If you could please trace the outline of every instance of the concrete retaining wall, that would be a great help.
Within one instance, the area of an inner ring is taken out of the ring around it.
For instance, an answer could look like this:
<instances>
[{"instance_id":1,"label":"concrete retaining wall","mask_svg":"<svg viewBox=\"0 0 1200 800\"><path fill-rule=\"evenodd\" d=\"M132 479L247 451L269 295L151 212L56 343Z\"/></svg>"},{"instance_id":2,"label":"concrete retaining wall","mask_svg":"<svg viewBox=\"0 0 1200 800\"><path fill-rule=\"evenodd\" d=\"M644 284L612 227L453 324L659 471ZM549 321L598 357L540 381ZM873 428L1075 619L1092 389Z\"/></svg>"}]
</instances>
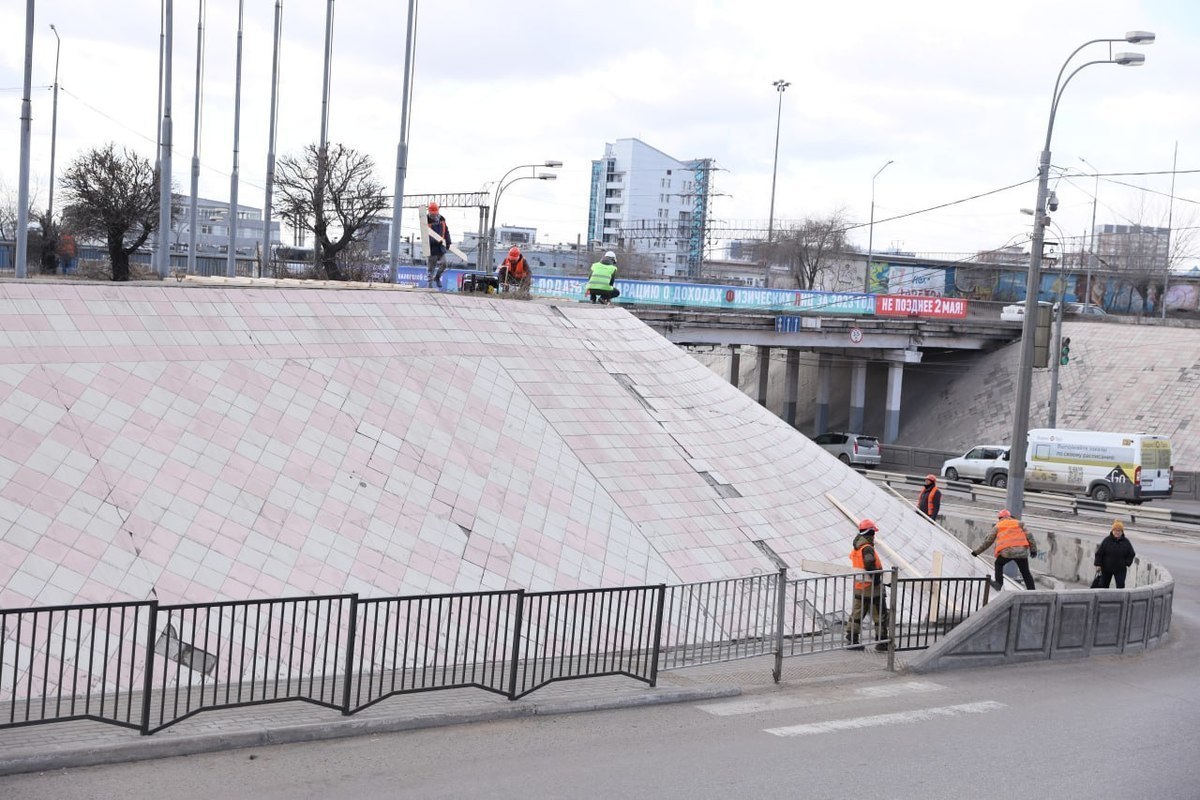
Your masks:
<instances>
[{"instance_id":1,"label":"concrete retaining wall","mask_svg":"<svg viewBox=\"0 0 1200 800\"><path fill-rule=\"evenodd\" d=\"M1137 558L1127 578L1127 590L1062 589L1025 591L1008 589L992 594L988 604L928 649L909 660L909 668L915 672L1085 657L1095 654L1135 653L1156 647L1166 639L1170 626L1174 580L1163 567ZM1087 586L1095 572L1091 562L1096 543L1065 534L1037 531L1034 523L1032 532L1040 550L1033 569L1059 582ZM991 527L971 519L950 519L943 525L971 547L979 545Z\"/></svg>"}]
</instances>

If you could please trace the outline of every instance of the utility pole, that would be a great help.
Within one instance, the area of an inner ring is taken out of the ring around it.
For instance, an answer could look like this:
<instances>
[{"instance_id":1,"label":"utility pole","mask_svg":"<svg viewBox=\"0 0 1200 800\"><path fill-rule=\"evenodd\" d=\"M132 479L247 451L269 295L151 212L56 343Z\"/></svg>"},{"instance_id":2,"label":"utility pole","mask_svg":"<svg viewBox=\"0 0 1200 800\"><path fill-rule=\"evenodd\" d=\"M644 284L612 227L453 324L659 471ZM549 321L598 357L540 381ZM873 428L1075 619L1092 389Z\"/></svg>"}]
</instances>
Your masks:
<instances>
[{"instance_id":1,"label":"utility pole","mask_svg":"<svg viewBox=\"0 0 1200 800\"><path fill-rule=\"evenodd\" d=\"M323 219L327 162L328 112L333 21L334 13L334 0L328 0L327 6L324 54L323 84L321 102L320 136L317 157L317 174L314 195L314 235L313 244L315 269L322 269L322 255L318 232L317 218Z\"/></svg>"},{"instance_id":2,"label":"utility pole","mask_svg":"<svg viewBox=\"0 0 1200 800\"><path fill-rule=\"evenodd\" d=\"M200 0L198 8L196 67L194 101L194 120L193 153L191 163L190 199L189 216L189 247L187 261L187 270L189 274L195 274L197 261L198 189L200 166L200 129L202 102L202 76L204 41L205 0Z\"/></svg>"},{"instance_id":3,"label":"utility pole","mask_svg":"<svg viewBox=\"0 0 1200 800\"><path fill-rule=\"evenodd\" d=\"M1168 218L1168 226L1166 255L1164 269L1164 281L1160 298L1161 319L1166 320L1166 304L1172 259L1173 221L1173 207L1175 196L1175 182L1177 166L1178 144L1176 140L1174 150Z\"/></svg>"},{"instance_id":4,"label":"utility pole","mask_svg":"<svg viewBox=\"0 0 1200 800\"><path fill-rule=\"evenodd\" d=\"M169 272L170 256L168 239L171 225L171 205L172 197L171 174L172 126L171 116L173 23L173 0L165 0L164 25L162 113L161 160L161 171L159 175L160 204L158 240L159 244L158 261L158 277L165 279Z\"/></svg>"},{"instance_id":5,"label":"utility pole","mask_svg":"<svg viewBox=\"0 0 1200 800\"><path fill-rule=\"evenodd\" d=\"M238 23L236 43L234 123L233 138L233 150L228 221L229 240L227 256L226 274L228 278L236 277L239 170L240 107L242 75L243 35L243 18L244 0L238 0Z\"/></svg>"},{"instance_id":6,"label":"utility pole","mask_svg":"<svg viewBox=\"0 0 1200 800\"><path fill-rule=\"evenodd\" d=\"M49 26L56 39L56 50L52 108L52 122L51 145L49 197L48 204L48 219L53 222L55 178L56 144L57 116L57 105L59 85L58 77L59 67L59 57L61 45L61 40L53 23Z\"/></svg>"},{"instance_id":7,"label":"utility pole","mask_svg":"<svg viewBox=\"0 0 1200 800\"><path fill-rule=\"evenodd\" d=\"M32 72L35 4L34 0L27 0L26 9L26 26L23 95L20 115L20 152L19 175L15 265L15 278L27 278L29 184L32 112L31 107Z\"/></svg>"},{"instance_id":8,"label":"utility pole","mask_svg":"<svg viewBox=\"0 0 1200 800\"><path fill-rule=\"evenodd\" d=\"M401 122L400 139L398 143L394 189L392 222L389 234L390 280L392 284L398 283L399 271L400 230L407 166L408 143L413 53L413 41L415 32L416 10L416 0L409 0L405 45L404 70L401 103Z\"/></svg>"},{"instance_id":9,"label":"utility pole","mask_svg":"<svg viewBox=\"0 0 1200 800\"><path fill-rule=\"evenodd\" d=\"M282 0L276 0L275 6L272 68L268 150L263 217L264 221L264 229L262 251L259 263L259 277L263 277L263 267L271 257L273 189L275 174L277 127L278 93L280 53Z\"/></svg>"}]
</instances>

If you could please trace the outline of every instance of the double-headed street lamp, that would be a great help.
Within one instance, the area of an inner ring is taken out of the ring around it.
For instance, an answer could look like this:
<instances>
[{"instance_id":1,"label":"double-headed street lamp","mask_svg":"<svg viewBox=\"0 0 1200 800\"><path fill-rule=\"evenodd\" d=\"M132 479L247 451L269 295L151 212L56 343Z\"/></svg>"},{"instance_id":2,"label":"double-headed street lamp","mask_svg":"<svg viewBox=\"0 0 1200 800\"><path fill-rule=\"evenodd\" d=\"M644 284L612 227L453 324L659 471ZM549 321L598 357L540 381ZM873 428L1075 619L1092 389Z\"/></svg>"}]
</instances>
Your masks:
<instances>
[{"instance_id":1,"label":"double-headed street lamp","mask_svg":"<svg viewBox=\"0 0 1200 800\"><path fill-rule=\"evenodd\" d=\"M790 82L781 79L773 82L778 95L777 124L773 163L772 180L767 237L768 246L773 240L773 227L777 169L780 135L782 100L783 94L790 85ZM764 287L769 288L770 282L770 263L769 254L764 277Z\"/></svg>"},{"instance_id":2,"label":"double-headed street lamp","mask_svg":"<svg viewBox=\"0 0 1200 800\"><path fill-rule=\"evenodd\" d=\"M48 218L52 223L54 206L55 170L56 142L57 116L57 105L59 85L58 79L59 57L61 46L61 40L54 24L49 25L56 38L56 50L52 107L52 118L49 195L48 206Z\"/></svg>"},{"instance_id":3,"label":"double-headed street lamp","mask_svg":"<svg viewBox=\"0 0 1200 800\"><path fill-rule=\"evenodd\" d=\"M504 190L517 181L533 179L540 180L556 180L558 176L554 173L536 173L536 169L540 167L551 168L558 168L562 166L562 162L558 160L547 160L540 163L519 165L507 171L497 184L493 199L491 223L489 227L487 246L480 251L486 250L488 267L489 271L494 255L496 228L496 222L498 218L498 205ZM511 180L506 180L517 170L530 168L533 174L515 177ZM484 269L482 259L479 268Z\"/></svg>"},{"instance_id":4,"label":"double-headed street lamp","mask_svg":"<svg viewBox=\"0 0 1200 800\"><path fill-rule=\"evenodd\" d=\"M871 186L871 197L870 212L868 249L866 269L864 283L864 292L869 293L871 289L870 283L871 265L873 253L873 229L875 202L875 184L878 177L890 164L895 162L889 159L873 176Z\"/></svg>"},{"instance_id":5,"label":"double-headed street lamp","mask_svg":"<svg viewBox=\"0 0 1200 800\"><path fill-rule=\"evenodd\" d=\"M1073 51L1060 68L1053 91L1044 146L1039 158L1037 195L1035 206L1030 262L1027 279L1021 346L1007 482L1007 507L1014 516L1020 516L1023 506L1026 455L1034 350L1044 233L1049 220L1047 213L1048 182L1050 162L1050 146L1054 122L1059 102L1068 83L1082 69L1095 64L1112 64L1134 66L1144 63L1145 55L1133 53L1112 53L1112 43L1151 44L1156 34L1143 31L1133 31L1118 39L1095 39L1084 43ZM1072 60L1083 48L1096 43L1109 44L1109 58L1086 61L1062 78Z\"/></svg>"}]
</instances>

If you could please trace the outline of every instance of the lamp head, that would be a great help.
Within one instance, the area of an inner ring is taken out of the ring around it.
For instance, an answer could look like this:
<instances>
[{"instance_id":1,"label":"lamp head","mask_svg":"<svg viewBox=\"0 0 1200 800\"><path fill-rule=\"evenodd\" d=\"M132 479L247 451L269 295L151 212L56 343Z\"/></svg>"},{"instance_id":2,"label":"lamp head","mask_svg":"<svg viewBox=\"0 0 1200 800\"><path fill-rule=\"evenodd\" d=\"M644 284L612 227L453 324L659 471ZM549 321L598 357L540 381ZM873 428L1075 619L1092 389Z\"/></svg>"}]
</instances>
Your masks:
<instances>
[{"instance_id":1,"label":"lamp head","mask_svg":"<svg viewBox=\"0 0 1200 800\"><path fill-rule=\"evenodd\" d=\"M542 180L557 180L557 175L553 173L543 173L537 175L537 179Z\"/></svg>"},{"instance_id":2,"label":"lamp head","mask_svg":"<svg viewBox=\"0 0 1200 800\"><path fill-rule=\"evenodd\" d=\"M1135 66L1142 65L1145 61L1145 56L1140 53L1123 52L1115 54L1112 59L1113 63L1124 66Z\"/></svg>"},{"instance_id":3,"label":"lamp head","mask_svg":"<svg viewBox=\"0 0 1200 800\"><path fill-rule=\"evenodd\" d=\"M1128 31L1124 37L1124 41L1134 44L1151 44L1155 42L1156 38L1155 33L1147 31Z\"/></svg>"},{"instance_id":4,"label":"lamp head","mask_svg":"<svg viewBox=\"0 0 1200 800\"><path fill-rule=\"evenodd\" d=\"M559 160L547 160L543 162L543 166L550 168L557 168L562 166L563 162Z\"/></svg>"},{"instance_id":5,"label":"lamp head","mask_svg":"<svg viewBox=\"0 0 1200 800\"><path fill-rule=\"evenodd\" d=\"M774 81L772 85L776 88L778 92L782 93L791 85L790 82L781 79Z\"/></svg>"}]
</instances>

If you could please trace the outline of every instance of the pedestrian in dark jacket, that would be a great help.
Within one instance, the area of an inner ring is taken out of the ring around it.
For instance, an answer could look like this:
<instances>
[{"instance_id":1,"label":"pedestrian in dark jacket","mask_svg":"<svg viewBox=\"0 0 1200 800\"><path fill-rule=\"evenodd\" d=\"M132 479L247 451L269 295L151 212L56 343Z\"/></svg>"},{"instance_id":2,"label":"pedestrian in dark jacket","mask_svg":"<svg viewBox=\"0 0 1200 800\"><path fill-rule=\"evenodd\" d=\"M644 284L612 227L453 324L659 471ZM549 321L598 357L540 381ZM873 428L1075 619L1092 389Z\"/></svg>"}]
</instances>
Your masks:
<instances>
[{"instance_id":1,"label":"pedestrian in dark jacket","mask_svg":"<svg viewBox=\"0 0 1200 800\"><path fill-rule=\"evenodd\" d=\"M925 478L925 484L918 498L917 509L923 514L931 519L936 520L940 512L940 502L941 492L937 485L937 479L935 475L929 473Z\"/></svg>"},{"instance_id":2,"label":"pedestrian in dark jacket","mask_svg":"<svg viewBox=\"0 0 1200 800\"><path fill-rule=\"evenodd\" d=\"M1125 589L1125 580L1128 567L1132 565L1136 555L1133 545L1125 536L1123 523L1116 519L1112 524L1110 534L1098 546L1093 562L1101 578L1102 588L1108 588L1115 577L1117 589Z\"/></svg>"},{"instance_id":3,"label":"pedestrian in dark jacket","mask_svg":"<svg viewBox=\"0 0 1200 800\"><path fill-rule=\"evenodd\" d=\"M441 278L446 269L445 255L452 243L449 227L436 202L430 202L427 209L427 224L431 235L428 238L428 251L427 264L428 286L442 288Z\"/></svg>"}]
</instances>

